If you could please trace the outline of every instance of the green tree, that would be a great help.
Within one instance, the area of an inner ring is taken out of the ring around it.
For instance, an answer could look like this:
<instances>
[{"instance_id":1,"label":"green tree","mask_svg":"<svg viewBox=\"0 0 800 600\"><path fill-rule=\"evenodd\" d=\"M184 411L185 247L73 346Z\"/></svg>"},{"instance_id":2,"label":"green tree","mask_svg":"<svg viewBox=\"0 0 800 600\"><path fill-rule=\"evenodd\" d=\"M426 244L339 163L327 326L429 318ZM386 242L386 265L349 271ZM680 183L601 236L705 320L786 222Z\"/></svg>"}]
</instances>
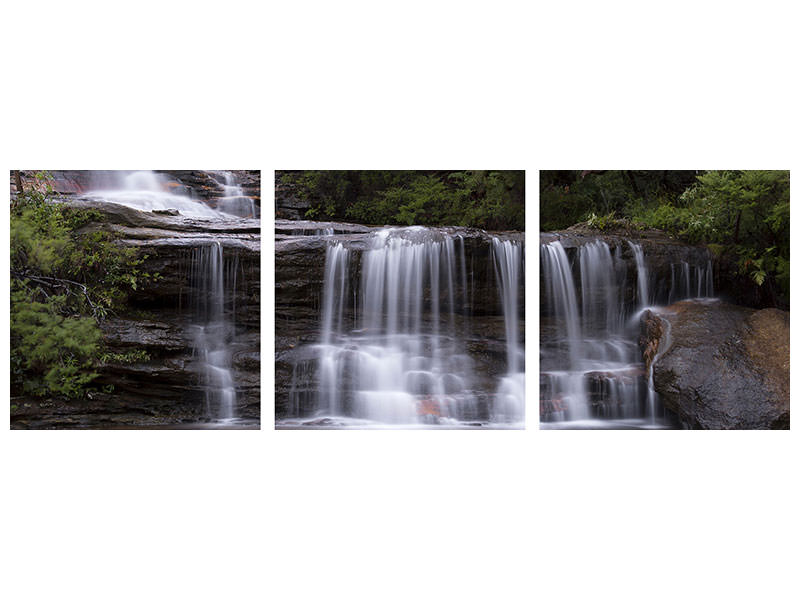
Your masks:
<instances>
[{"instance_id":1,"label":"green tree","mask_svg":"<svg viewBox=\"0 0 800 600\"><path fill-rule=\"evenodd\" d=\"M87 386L96 376L94 369L103 349L102 336L97 323L121 306L130 290L136 289L138 283L152 276L138 269L144 257L137 257L137 250L116 247L109 232L84 230L84 226L101 218L97 211L76 208L54 200L47 174L39 173L35 184L16 196L11 206L10 232L11 318L11 362L12 388L17 392L41 396L56 395L75 398L84 394Z\"/></svg>"},{"instance_id":2,"label":"green tree","mask_svg":"<svg viewBox=\"0 0 800 600\"><path fill-rule=\"evenodd\" d=\"M709 245L723 263L733 262L741 275L763 290L770 305L788 304L789 284L789 171L543 171L540 175L541 227L544 231L562 229L581 222L598 230L624 226L636 229L655 228L692 243Z\"/></svg>"},{"instance_id":3,"label":"green tree","mask_svg":"<svg viewBox=\"0 0 800 600\"><path fill-rule=\"evenodd\" d=\"M523 171L290 171L278 172L277 176L282 182L293 185L296 194L311 205L306 217L318 219L347 220L376 225L455 225L479 227L486 229L524 229L524 212L525 180Z\"/></svg>"}]
</instances>

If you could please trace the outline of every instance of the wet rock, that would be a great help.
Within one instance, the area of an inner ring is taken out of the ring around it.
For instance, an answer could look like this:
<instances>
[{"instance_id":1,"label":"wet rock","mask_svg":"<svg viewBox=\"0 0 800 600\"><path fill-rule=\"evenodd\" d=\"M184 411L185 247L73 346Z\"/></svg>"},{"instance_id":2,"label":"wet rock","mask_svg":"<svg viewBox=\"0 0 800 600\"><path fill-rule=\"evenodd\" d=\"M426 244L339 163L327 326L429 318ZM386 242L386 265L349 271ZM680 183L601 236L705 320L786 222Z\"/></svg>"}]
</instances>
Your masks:
<instances>
[{"instance_id":1,"label":"wet rock","mask_svg":"<svg viewBox=\"0 0 800 600\"><path fill-rule=\"evenodd\" d=\"M276 219L275 224L275 229L276 237L285 236L320 236L325 235L328 231L332 232L331 235L354 233L368 233L380 229L379 227L339 222L324 222L301 220L292 220Z\"/></svg>"},{"instance_id":2,"label":"wet rock","mask_svg":"<svg viewBox=\"0 0 800 600\"><path fill-rule=\"evenodd\" d=\"M238 236L247 239L246 234L260 235L260 221L252 219L221 216L212 220L186 217L180 215L164 214L165 211L143 211L120 204L92 199L67 199L62 202L75 209L96 211L100 216L100 220L88 224L78 232L88 232L98 230L106 230L116 234L122 238L140 239L209 237L213 235L226 234L230 237Z\"/></svg>"},{"instance_id":3,"label":"wet rock","mask_svg":"<svg viewBox=\"0 0 800 600\"><path fill-rule=\"evenodd\" d=\"M777 309L754 310L717 301L688 300L674 304L658 315L667 322L659 337L659 344L666 344L666 348L654 365L654 385L668 409L676 415L684 427L704 429L784 429L789 427L789 314ZM653 336L658 335L658 328L643 326L644 331ZM645 339L646 348L652 343L652 339Z\"/></svg>"},{"instance_id":4,"label":"wet rock","mask_svg":"<svg viewBox=\"0 0 800 600\"><path fill-rule=\"evenodd\" d=\"M185 325L174 322L156 321L146 319L132 320L117 318L110 318L101 323L106 343L115 348L123 349L140 348L161 353L185 350L191 345L187 339Z\"/></svg>"},{"instance_id":5,"label":"wet rock","mask_svg":"<svg viewBox=\"0 0 800 600\"><path fill-rule=\"evenodd\" d=\"M254 351L256 352L240 352L234 355L233 362L235 368L242 370L256 372L260 371L260 352Z\"/></svg>"},{"instance_id":6,"label":"wet rock","mask_svg":"<svg viewBox=\"0 0 800 600\"><path fill-rule=\"evenodd\" d=\"M649 371L651 363L657 354L660 346L660 342L664 331L664 322L654 313L650 310L646 310L643 314L640 320L640 335L638 343L645 365L645 370Z\"/></svg>"}]
</instances>

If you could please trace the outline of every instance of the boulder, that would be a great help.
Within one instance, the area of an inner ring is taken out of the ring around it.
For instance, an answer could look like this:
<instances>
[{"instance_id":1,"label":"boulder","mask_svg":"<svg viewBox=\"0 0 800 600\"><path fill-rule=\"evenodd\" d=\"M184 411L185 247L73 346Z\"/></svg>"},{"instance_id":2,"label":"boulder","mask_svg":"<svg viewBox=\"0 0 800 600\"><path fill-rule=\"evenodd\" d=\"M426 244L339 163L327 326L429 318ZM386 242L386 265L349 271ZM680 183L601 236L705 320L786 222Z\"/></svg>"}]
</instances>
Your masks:
<instances>
[{"instance_id":1,"label":"boulder","mask_svg":"<svg viewBox=\"0 0 800 600\"><path fill-rule=\"evenodd\" d=\"M787 429L789 425L789 313L776 309L756 310L719 301L687 300L672 305L655 314L648 310L643 317L641 345L651 358L655 356L654 345L658 354L653 365L654 386L668 410L675 414L684 427L702 429ZM662 319L663 327L653 326L653 318Z\"/></svg>"}]
</instances>

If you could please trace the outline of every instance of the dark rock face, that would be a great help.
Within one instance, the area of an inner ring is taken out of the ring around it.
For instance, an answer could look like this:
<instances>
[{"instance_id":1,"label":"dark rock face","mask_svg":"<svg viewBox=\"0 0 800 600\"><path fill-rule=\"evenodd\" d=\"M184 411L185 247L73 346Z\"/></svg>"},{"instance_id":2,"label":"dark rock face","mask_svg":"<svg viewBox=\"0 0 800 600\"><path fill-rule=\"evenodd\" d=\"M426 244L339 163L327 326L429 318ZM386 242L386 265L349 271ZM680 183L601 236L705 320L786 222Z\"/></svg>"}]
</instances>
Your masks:
<instances>
[{"instance_id":1,"label":"dark rock face","mask_svg":"<svg viewBox=\"0 0 800 600\"><path fill-rule=\"evenodd\" d=\"M300 220L304 218L306 213L311 207L310 202L298 197L295 186L284 183L281 181L276 181L275 190L275 199L276 219Z\"/></svg>"},{"instance_id":2,"label":"dark rock face","mask_svg":"<svg viewBox=\"0 0 800 600\"><path fill-rule=\"evenodd\" d=\"M754 310L717 301L687 300L670 306L658 315L666 324L661 328L652 326L653 314L646 315L643 321L643 343L646 350L656 343L660 354L654 365L654 385L668 409L673 412L685 427L703 429L785 429L789 427L789 314L777 309Z\"/></svg>"},{"instance_id":3,"label":"dark rock face","mask_svg":"<svg viewBox=\"0 0 800 600\"><path fill-rule=\"evenodd\" d=\"M790 308L788 298L784 297L769 279L764 285L759 285L747 274L743 274L736 256L730 253L714 259L714 266L717 282L717 294L731 303L758 309L770 307L776 307L786 311Z\"/></svg>"},{"instance_id":4,"label":"dark rock face","mask_svg":"<svg viewBox=\"0 0 800 600\"><path fill-rule=\"evenodd\" d=\"M276 224L275 261L275 419L282 419L294 413L312 411L314 406L289 407L289 399L293 384L304 386L301 395L310 401L316 394L316 355L312 345L319 340L321 311L327 246L332 241L338 241L353 251L349 267L350 289L358 289L361 276L359 255L370 246L372 233L382 228L355 224L278 220ZM465 255L470 266L466 291L459 281L454 281L454 298L470 298L470 303L456 301L456 326L459 331L468 327L470 334L464 341L475 366L474 377L488 389L506 371L505 327L491 255L491 235L482 230L459 228L441 228L462 235L465 243ZM524 343L524 281L520 288L520 343ZM523 233L502 234L509 239L524 240ZM349 309L344 319L353 319L353 313ZM321 235L325 229L334 230L332 235Z\"/></svg>"}]
</instances>

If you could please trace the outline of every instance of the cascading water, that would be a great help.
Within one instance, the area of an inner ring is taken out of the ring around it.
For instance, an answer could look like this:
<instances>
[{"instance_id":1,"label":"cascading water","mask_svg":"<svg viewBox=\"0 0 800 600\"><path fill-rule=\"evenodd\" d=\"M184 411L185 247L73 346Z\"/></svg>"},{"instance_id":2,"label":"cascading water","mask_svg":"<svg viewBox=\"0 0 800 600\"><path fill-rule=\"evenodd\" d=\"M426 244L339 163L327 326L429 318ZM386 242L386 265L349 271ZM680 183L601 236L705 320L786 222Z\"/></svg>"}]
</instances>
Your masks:
<instances>
[{"instance_id":1,"label":"cascading water","mask_svg":"<svg viewBox=\"0 0 800 600\"><path fill-rule=\"evenodd\" d=\"M661 415L660 403L652 386L652 366L646 373L638 344L639 314L653 302L664 301L672 302L689 297L709 296L713 293L713 273L709 256L669 264L669 276L649 270L643 247L634 241L608 239L580 240L570 258L560 240L547 241L541 245L542 284L541 355L541 390L540 411L543 427L653 427L667 426Z\"/></svg>"},{"instance_id":2,"label":"cascading water","mask_svg":"<svg viewBox=\"0 0 800 600\"><path fill-rule=\"evenodd\" d=\"M237 184L236 177L229 171L206 171L207 175L222 192L222 196L218 198L216 209L192 196L192 190L163 174L152 171L119 171L115 172L101 172L95 178L94 189L84 194L83 199L107 201L143 211L178 211L180 216L204 219L218 219L222 217L258 218L258 210L254 200L245 194L241 185Z\"/></svg>"},{"instance_id":3,"label":"cascading water","mask_svg":"<svg viewBox=\"0 0 800 600\"><path fill-rule=\"evenodd\" d=\"M235 279L238 266L236 256L229 260L225 259L222 246L218 241L194 250L192 259L191 276L194 294L194 309L197 320L194 338L195 351L200 360L206 405L206 418L217 421L229 421L236 416L236 393L231 364L232 360L230 344L234 334L234 322L232 315L235 311L233 298L228 298L231 288L235 289Z\"/></svg>"},{"instance_id":4,"label":"cascading water","mask_svg":"<svg viewBox=\"0 0 800 600\"><path fill-rule=\"evenodd\" d=\"M198 366L198 376L205 402L205 420L213 423L228 424L237 417L237 395L232 360L231 344L236 334L236 281L239 264L237 250L225 249L223 243L213 238L220 236L212 229L199 245L194 245L189 256L189 275L192 345ZM161 173L150 171L118 172L101 172L96 175L96 187L107 188L86 193L82 198L120 204L142 211L166 211L168 216L177 219L188 218L205 232L206 222L230 222L233 217L192 198L187 187ZM236 185L229 172L221 172L231 176L224 180L231 189L231 197L242 197L241 188ZM254 211L244 211L244 217L251 216Z\"/></svg>"},{"instance_id":5,"label":"cascading water","mask_svg":"<svg viewBox=\"0 0 800 600\"><path fill-rule=\"evenodd\" d=\"M524 369L522 363L525 354L519 343L519 323L518 292L520 284L520 277L525 276L522 272L522 246L512 241L493 238L493 253L504 317L508 364L506 376L501 379L493 412L493 421L498 422L519 423L524 422L525 402Z\"/></svg>"},{"instance_id":6,"label":"cascading water","mask_svg":"<svg viewBox=\"0 0 800 600\"><path fill-rule=\"evenodd\" d=\"M648 280L648 274L643 251L640 245L634 243L629 241L628 243L633 251L635 257L637 272L638 306L641 308L649 305Z\"/></svg>"},{"instance_id":7,"label":"cascading water","mask_svg":"<svg viewBox=\"0 0 800 600\"><path fill-rule=\"evenodd\" d=\"M223 197L218 200L217 209L223 213L240 217L253 218L258 218L257 209L256 205L253 199L245 194L241 185L238 184L234 175L229 171L209 171L210 178L223 190Z\"/></svg>"},{"instance_id":8,"label":"cascading water","mask_svg":"<svg viewBox=\"0 0 800 600\"><path fill-rule=\"evenodd\" d=\"M710 258L705 264L691 265L686 261L671 265L669 304L685 298L700 297L714 297L713 276L713 270Z\"/></svg>"},{"instance_id":9,"label":"cascading water","mask_svg":"<svg viewBox=\"0 0 800 600\"><path fill-rule=\"evenodd\" d=\"M91 200L100 200L126 206L143 211L170 211L177 210L181 216L197 218L217 218L219 213L204 203L195 200L183 192L181 186L164 175L150 171L122 171L114 173L112 177L103 179L101 188L85 193L83 198Z\"/></svg>"},{"instance_id":10,"label":"cascading water","mask_svg":"<svg viewBox=\"0 0 800 600\"><path fill-rule=\"evenodd\" d=\"M333 236L326 248L319 343L314 346L316 383L309 416L315 423L324 418L338 426L470 426L474 425L519 426L524 422L524 368L521 344L518 296L522 282L522 243L494 238L489 252L496 275L505 326L507 371L494 390L486 388L486 377L476 373L476 365L467 348L470 337L470 302L467 259L464 236L422 227L382 229L369 235L365 250L350 248L324 227L317 232L325 238ZM297 378L308 375L296 366L289 403L297 414L303 402Z\"/></svg>"}]
</instances>

